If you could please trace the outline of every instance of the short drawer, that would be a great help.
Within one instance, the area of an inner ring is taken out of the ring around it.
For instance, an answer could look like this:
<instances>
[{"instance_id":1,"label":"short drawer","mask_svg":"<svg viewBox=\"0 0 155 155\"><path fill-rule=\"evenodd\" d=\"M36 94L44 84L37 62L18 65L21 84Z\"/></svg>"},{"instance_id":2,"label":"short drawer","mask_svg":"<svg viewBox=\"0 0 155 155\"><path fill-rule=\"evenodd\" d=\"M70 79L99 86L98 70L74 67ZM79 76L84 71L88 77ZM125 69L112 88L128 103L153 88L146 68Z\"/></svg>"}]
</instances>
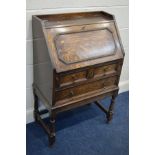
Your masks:
<instances>
[{"instance_id":1,"label":"short drawer","mask_svg":"<svg viewBox=\"0 0 155 155\"><path fill-rule=\"evenodd\" d=\"M79 85L75 87L69 88L62 90L56 92L56 101L65 99L80 95L94 91L102 89L102 90L107 89L112 86L115 86L117 82L117 76L115 76L107 78L92 82L84 83L86 84Z\"/></svg>"},{"instance_id":2,"label":"short drawer","mask_svg":"<svg viewBox=\"0 0 155 155\"><path fill-rule=\"evenodd\" d=\"M66 86L66 85L70 85L74 83L78 83L79 82L87 80L86 79L86 70L82 71L73 73L60 76L57 82L60 88L61 87Z\"/></svg>"},{"instance_id":3,"label":"short drawer","mask_svg":"<svg viewBox=\"0 0 155 155\"><path fill-rule=\"evenodd\" d=\"M109 65L101 66L94 69L94 77L104 76L110 74L116 73L118 69L118 64L111 64Z\"/></svg>"}]
</instances>

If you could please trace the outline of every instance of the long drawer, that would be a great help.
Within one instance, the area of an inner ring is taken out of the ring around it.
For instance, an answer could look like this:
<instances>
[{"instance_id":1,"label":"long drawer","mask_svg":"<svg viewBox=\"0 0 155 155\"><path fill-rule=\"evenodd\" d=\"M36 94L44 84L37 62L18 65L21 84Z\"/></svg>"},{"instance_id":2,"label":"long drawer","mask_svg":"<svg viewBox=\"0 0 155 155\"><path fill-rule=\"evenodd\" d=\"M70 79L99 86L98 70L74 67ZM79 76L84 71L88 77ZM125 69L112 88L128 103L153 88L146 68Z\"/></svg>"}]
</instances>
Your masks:
<instances>
[{"instance_id":1,"label":"long drawer","mask_svg":"<svg viewBox=\"0 0 155 155\"><path fill-rule=\"evenodd\" d=\"M91 92L101 89L108 89L109 87L117 85L117 81L118 77L117 76L113 76L113 77L106 78L92 82L89 82L84 84L69 88L62 90L56 91L56 101L62 100L65 99L70 98L83 94L90 92Z\"/></svg>"},{"instance_id":2,"label":"long drawer","mask_svg":"<svg viewBox=\"0 0 155 155\"><path fill-rule=\"evenodd\" d=\"M84 81L91 80L89 79L93 79L95 80L96 78L103 77L114 74L119 74L120 72L120 64L116 63L112 63L114 64L104 65L102 66L92 67L88 69L72 73L68 74L64 74L64 75L62 74L61 76L57 77L57 86L61 88L62 87L68 86L70 85Z\"/></svg>"}]
</instances>

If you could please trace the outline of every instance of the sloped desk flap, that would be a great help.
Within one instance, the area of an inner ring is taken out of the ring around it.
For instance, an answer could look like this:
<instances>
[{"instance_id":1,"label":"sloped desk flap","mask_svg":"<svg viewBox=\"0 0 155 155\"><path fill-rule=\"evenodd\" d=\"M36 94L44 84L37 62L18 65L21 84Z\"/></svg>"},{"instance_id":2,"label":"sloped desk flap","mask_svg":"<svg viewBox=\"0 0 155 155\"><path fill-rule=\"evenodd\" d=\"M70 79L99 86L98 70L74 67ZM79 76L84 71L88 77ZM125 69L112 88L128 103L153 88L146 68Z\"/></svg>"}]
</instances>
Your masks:
<instances>
[{"instance_id":1,"label":"sloped desk flap","mask_svg":"<svg viewBox=\"0 0 155 155\"><path fill-rule=\"evenodd\" d=\"M61 34L57 36L55 40L58 56L60 60L67 64L69 64L84 61L97 58L106 56L114 54L116 51L116 47L113 35L108 29L104 29L100 30L96 30L83 32L77 32L65 34Z\"/></svg>"},{"instance_id":2,"label":"sloped desk flap","mask_svg":"<svg viewBox=\"0 0 155 155\"><path fill-rule=\"evenodd\" d=\"M48 25L47 27L45 26L44 32L52 62L53 63L55 67L57 72L63 72L94 65L116 60L123 58L123 50L114 20L112 19L109 21L101 21L94 23L93 22L88 24L87 23L76 25L63 25L53 26L53 27Z\"/></svg>"}]
</instances>

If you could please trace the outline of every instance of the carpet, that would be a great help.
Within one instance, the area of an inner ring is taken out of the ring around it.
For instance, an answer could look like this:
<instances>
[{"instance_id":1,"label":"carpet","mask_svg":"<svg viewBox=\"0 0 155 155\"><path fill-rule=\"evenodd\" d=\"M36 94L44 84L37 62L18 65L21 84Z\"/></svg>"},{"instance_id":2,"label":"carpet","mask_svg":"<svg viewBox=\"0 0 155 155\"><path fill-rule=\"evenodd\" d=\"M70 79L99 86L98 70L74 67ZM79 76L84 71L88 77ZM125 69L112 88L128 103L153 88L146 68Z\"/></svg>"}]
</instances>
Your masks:
<instances>
[{"instance_id":1,"label":"carpet","mask_svg":"<svg viewBox=\"0 0 155 155\"><path fill-rule=\"evenodd\" d=\"M26 125L26 147L27 155L128 155L129 153L129 92L126 92L119 94L116 100L113 119L110 124L107 124L105 114L94 104L88 105L81 107L65 112L58 114L56 120L56 141L52 148L48 148L48 139L46 134L39 124L33 122ZM101 102L106 108L108 104L109 105L110 99L111 98L106 98ZM48 121L48 118L44 120Z\"/></svg>"}]
</instances>

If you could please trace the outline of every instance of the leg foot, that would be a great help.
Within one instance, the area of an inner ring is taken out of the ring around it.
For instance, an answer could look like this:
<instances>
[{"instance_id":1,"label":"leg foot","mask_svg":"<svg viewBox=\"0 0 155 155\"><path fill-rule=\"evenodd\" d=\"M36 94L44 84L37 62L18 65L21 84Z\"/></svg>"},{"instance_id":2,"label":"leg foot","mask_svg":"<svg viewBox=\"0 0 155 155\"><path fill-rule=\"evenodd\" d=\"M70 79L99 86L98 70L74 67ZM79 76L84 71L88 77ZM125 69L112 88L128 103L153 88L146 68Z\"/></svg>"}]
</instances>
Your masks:
<instances>
[{"instance_id":1,"label":"leg foot","mask_svg":"<svg viewBox=\"0 0 155 155\"><path fill-rule=\"evenodd\" d=\"M107 123L108 123L112 120L113 116L113 112L111 111L107 113Z\"/></svg>"},{"instance_id":2,"label":"leg foot","mask_svg":"<svg viewBox=\"0 0 155 155\"><path fill-rule=\"evenodd\" d=\"M53 145L55 141L55 136L48 136L49 143L49 147L53 146Z\"/></svg>"},{"instance_id":3,"label":"leg foot","mask_svg":"<svg viewBox=\"0 0 155 155\"><path fill-rule=\"evenodd\" d=\"M115 101L115 99L118 93L117 93L113 95L112 96L111 102L107 113L107 120L108 124L112 119L113 117L113 112Z\"/></svg>"}]
</instances>

